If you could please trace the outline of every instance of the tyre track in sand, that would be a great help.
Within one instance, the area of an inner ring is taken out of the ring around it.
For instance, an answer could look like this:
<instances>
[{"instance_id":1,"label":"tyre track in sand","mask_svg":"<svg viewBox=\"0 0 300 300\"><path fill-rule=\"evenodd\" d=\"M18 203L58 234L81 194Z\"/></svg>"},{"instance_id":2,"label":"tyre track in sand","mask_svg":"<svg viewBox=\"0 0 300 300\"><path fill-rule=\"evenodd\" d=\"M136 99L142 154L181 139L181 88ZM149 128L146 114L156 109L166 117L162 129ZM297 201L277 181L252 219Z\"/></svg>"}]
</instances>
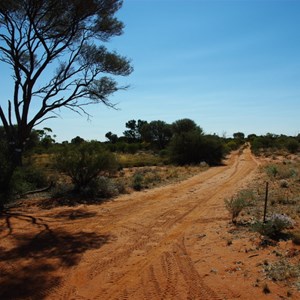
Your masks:
<instances>
[{"instance_id":1,"label":"tyre track in sand","mask_svg":"<svg viewBox=\"0 0 300 300\"><path fill-rule=\"evenodd\" d=\"M257 164L252 157L249 149L245 149L243 153L232 155L225 166L212 168L183 182L152 190L123 196L113 202L103 204L101 215L88 219L86 224L84 221L76 222L71 226L103 234L110 234L113 238L110 242L97 249L90 250L83 255L79 264L65 271L62 282L59 287L51 292L45 299L135 299L139 300L146 299L156 300L161 299L223 299L222 292L204 284L202 271L196 268L189 254L189 249L185 246L186 232L196 223L201 225L203 230L216 220L229 218L223 215L223 198L230 195L244 184L251 176L256 169ZM99 207L94 206L89 209L97 211Z\"/></svg>"}]
</instances>

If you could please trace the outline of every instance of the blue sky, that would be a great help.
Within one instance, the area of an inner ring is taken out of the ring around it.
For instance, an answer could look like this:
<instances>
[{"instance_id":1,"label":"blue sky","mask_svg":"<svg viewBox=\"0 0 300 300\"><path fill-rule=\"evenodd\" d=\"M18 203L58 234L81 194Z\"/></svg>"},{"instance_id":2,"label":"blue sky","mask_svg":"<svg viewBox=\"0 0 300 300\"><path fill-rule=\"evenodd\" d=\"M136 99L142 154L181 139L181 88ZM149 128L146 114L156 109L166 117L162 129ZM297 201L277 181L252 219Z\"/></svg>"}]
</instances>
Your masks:
<instances>
[{"instance_id":1,"label":"blue sky","mask_svg":"<svg viewBox=\"0 0 300 300\"><path fill-rule=\"evenodd\" d=\"M280 134L297 135L300 131L300 1L283 0L271 1L237 0L233 1L169 0L124 0L124 5L118 13L118 18L124 22L125 27L123 36L113 38L107 46L130 58L135 70L129 77L119 79L120 85L129 84L130 88L126 91L120 91L111 97L112 103L118 103L117 110L110 109L102 105L88 107L88 112L94 116L89 121L73 113L63 110L59 119L47 121L42 126L51 127L58 141L69 140L78 135L86 139L105 140L105 133L112 131L120 136L125 129L125 123L132 119L140 119L148 121L161 120L171 123L177 119L188 118L193 120L208 133L230 136L235 132L263 134L270 132Z\"/></svg>"}]
</instances>

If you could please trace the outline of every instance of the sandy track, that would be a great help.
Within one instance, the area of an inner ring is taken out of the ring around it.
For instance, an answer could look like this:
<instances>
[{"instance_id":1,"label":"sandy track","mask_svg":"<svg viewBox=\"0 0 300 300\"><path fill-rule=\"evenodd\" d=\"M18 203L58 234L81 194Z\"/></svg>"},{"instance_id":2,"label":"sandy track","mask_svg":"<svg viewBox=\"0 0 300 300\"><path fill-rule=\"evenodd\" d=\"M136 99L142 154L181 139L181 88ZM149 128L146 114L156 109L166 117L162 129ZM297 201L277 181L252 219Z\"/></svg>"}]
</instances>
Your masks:
<instances>
[{"instance_id":1,"label":"sandy track","mask_svg":"<svg viewBox=\"0 0 300 300\"><path fill-rule=\"evenodd\" d=\"M156 189L126 195L100 206L82 206L74 208L57 208L46 212L36 209L31 215L35 221L25 216L27 211L17 212L22 216L12 215L1 223L2 244L0 248L0 283L7 288L0 288L0 294L7 298L56 299L150 299L232 299L236 297L235 290L223 287L227 284L215 284L213 279L207 275L215 259L211 254L212 243L218 243L220 238L210 233L212 227L221 222L228 222L228 215L224 208L224 197L229 196L247 183L258 166L247 148L242 154L232 155L225 166L212 168L183 182ZM34 279L28 279L28 272L35 272ZM14 281L13 276L17 271L19 275Z\"/></svg>"}]
</instances>

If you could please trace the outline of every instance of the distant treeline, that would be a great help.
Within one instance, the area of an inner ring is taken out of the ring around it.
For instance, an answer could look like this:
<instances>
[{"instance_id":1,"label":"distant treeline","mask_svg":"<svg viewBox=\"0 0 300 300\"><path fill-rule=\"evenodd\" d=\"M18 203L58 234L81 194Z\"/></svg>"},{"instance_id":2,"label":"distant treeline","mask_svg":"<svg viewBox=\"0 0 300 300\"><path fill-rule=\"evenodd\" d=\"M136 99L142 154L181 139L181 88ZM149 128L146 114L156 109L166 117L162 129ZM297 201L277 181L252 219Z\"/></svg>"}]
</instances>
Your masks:
<instances>
[{"instance_id":1,"label":"distant treeline","mask_svg":"<svg viewBox=\"0 0 300 300\"><path fill-rule=\"evenodd\" d=\"M122 136L118 136L110 131L105 134L107 141L103 142L93 141L89 141L100 143L111 152L118 152L135 154L139 151L151 151L159 156L163 156L166 163L173 163L182 165L187 164L196 164L202 162L212 165L220 164L225 155L232 150L237 149L244 143L243 133L236 133L233 138L220 137L216 135L205 134L202 128L196 124L193 120L185 118L176 121L170 124L160 120L148 122L144 120L129 120L125 125L125 129ZM45 128L42 130L32 130L32 131L24 149L26 153L33 153L37 154L58 152L69 145L78 145L89 142L82 137L76 135L70 142L66 141L58 144L55 140L55 136L50 128ZM0 126L0 140L5 141L5 131Z\"/></svg>"},{"instance_id":2,"label":"distant treeline","mask_svg":"<svg viewBox=\"0 0 300 300\"><path fill-rule=\"evenodd\" d=\"M74 185L74 192L81 194L85 191L89 196L93 190L99 195L99 183L103 187L103 182L97 182L99 176L105 174L106 177L115 170L130 166L134 167L143 166L169 164L185 165L200 164L217 165L221 164L225 156L233 150L237 150L247 143L251 145L252 152L256 154L265 153L270 153L280 150L295 153L299 151L300 135L296 136L277 135L269 133L261 136L253 134L246 136L241 132L235 132L231 138L221 137L215 134L206 134L192 119L181 119L169 124L161 120L155 121L131 120L126 123L123 135L119 137L110 131L106 135L107 141L101 142L96 140L88 141L78 135L68 142L57 143L51 129L33 130L23 149L24 162L17 168L13 168L14 154L11 150L9 142L2 127L0 127L0 183L0 211L6 201L29 190L39 189L48 185L50 179L45 173L52 174L55 170L70 177ZM145 161L145 155L150 156L149 161ZM133 161L128 161L129 156L134 157ZM127 157L127 161L123 162L122 157Z\"/></svg>"},{"instance_id":3,"label":"distant treeline","mask_svg":"<svg viewBox=\"0 0 300 300\"><path fill-rule=\"evenodd\" d=\"M296 136L292 137L292 136L272 134L273 133L268 133L265 135L258 136L254 134L248 135L247 140L251 145L251 149L254 154L258 154L262 151L267 150L286 150L290 153L295 153L299 151L300 145L300 133Z\"/></svg>"},{"instance_id":4,"label":"distant treeline","mask_svg":"<svg viewBox=\"0 0 300 300\"><path fill-rule=\"evenodd\" d=\"M139 151L152 151L167 158L167 162L179 164L196 164L203 161L209 164L214 165L219 164L227 153L238 148L246 142L250 143L252 152L256 154L263 150L279 150L284 149L291 153L296 153L300 147L300 134L293 136L280 135L269 133L262 135L251 134L246 137L244 133L240 132L233 133L233 137L220 137L215 134L205 134L202 128L190 119L180 119L170 124L160 120L153 121L149 122L144 120L130 120L125 123L125 129L121 137L111 131L107 132L105 136L107 140L103 142L94 141L102 144L105 148L111 152L118 152L135 154ZM52 134L51 128L45 128L41 130L33 130L27 142L25 149L26 152L43 153L48 153L60 151L64 147L70 144L75 145L88 142L83 137L75 136L70 142L66 141L58 144L55 140L56 136ZM2 144L5 139L5 133L2 126L0 128L0 140Z\"/></svg>"}]
</instances>

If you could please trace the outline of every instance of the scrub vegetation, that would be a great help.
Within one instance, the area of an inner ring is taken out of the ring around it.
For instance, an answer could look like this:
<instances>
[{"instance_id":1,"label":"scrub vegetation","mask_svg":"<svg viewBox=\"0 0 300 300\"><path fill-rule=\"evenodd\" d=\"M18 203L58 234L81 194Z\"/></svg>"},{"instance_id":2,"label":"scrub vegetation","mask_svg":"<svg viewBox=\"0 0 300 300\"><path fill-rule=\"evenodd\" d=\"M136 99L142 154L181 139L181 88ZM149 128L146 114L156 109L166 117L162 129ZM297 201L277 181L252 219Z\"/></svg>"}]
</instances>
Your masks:
<instances>
[{"instance_id":1,"label":"scrub vegetation","mask_svg":"<svg viewBox=\"0 0 300 300\"><path fill-rule=\"evenodd\" d=\"M300 163L299 148L295 151L288 148L292 139L294 144L299 143L296 138L285 138L278 136L274 141L271 148L265 147L252 149L259 157L261 164L258 172L254 180L247 189L246 194L243 190L239 192L230 199L226 199L224 203L231 217L233 225L236 229L231 229L232 235L229 240L238 240L247 237L255 249L262 252L269 248L269 259L261 262L262 271L265 275L267 280L271 280L275 282L281 282L288 287L298 293L300 286L300 251L299 249L300 239ZM270 135L258 139L261 141L270 139ZM266 190L266 181L268 184L268 190ZM290 289L287 294L292 294ZM287 143L283 143L284 139Z\"/></svg>"}]
</instances>

